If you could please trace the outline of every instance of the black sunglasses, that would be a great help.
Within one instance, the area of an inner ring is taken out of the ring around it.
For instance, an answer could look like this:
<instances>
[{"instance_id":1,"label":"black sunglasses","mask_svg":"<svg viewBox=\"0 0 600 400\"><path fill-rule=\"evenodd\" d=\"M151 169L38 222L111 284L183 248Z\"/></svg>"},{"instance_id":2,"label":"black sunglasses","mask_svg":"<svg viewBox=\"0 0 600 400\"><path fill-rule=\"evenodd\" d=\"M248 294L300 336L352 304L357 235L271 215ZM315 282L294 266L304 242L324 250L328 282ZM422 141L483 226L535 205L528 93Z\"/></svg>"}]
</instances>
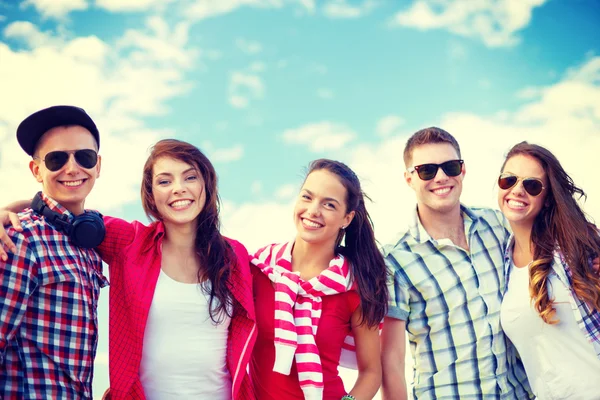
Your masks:
<instances>
[{"instance_id":1,"label":"black sunglasses","mask_svg":"<svg viewBox=\"0 0 600 400\"><path fill-rule=\"evenodd\" d=\"M45 164L47 169L53 172L60 170L68 161L70 154L74 154L75 161L82 167L88 169L95 167L98 160L98 156L95 150L89 149L80 149L82 150L68 151L54 151L47 153L44 159L42 160Z\"/></svg>"},{"instance_id":2,"label":"black sunglasses","mask_svg":"<svg viewBox=\"0 0 600 400\"><path fill-rule=\"evenodd\" d=\"M437 164L431 163L418 165L408 169L407 171L410 173L417 171L418 175L420 179L425 181L432 180L437 174L439 168L441 168L448 177L454 177L460 175L462 171L462 164L465 162L461 159L453 160L447 161L441 164Z\"/></svg>"},{"instance_id":3,"label":"black sunglasses","mask_svg":"<svg viewBox=\"0 0 600 400\"><path fill-rule=\"evenodd\" d=\"M501 174L498 179L498 185L500 189L507 190L513 187L521 180L523 184L523 187L528 194L535 197L539 195L544 189L543 183L540 179L531 177L525 178L521 178L511 174Z\"/></svg>"}]
</instances>

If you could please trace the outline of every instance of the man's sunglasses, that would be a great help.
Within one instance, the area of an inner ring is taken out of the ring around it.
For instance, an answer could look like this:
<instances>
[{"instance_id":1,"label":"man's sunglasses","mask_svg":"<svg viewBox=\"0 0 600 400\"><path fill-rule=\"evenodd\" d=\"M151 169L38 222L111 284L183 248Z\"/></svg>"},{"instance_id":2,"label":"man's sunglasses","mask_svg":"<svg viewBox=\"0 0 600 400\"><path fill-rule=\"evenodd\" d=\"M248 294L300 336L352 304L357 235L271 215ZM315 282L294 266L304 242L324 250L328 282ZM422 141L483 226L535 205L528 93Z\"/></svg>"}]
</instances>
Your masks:
<instances>
[{"instance_id":1,"label":"man's sunglasses","mask_svg":"<svg viewBox=\"0 0 600 400\"><path fill-rule=\"evenodd\" d=\"M539 195L544 189L543 183L540 179L531 177L525 178L521 178L511 174L501 174L498 179L498 185L501 189L506 190L510 189L516 185L521 180L523 184L523 187L528 194L535 197Z\"/></svg>"},{"instance_id":2,"label":"man's sunglasses","mask_svg":"<svg viewBox=\"0 0 600 400\"><path fill-rule=\"evenodd\" d=\"M460 159L454 160L447 161L441 164L437 164L431 163L418 165L408 169L407 171L410 173L417 171L418 175L420 179L425 181L432 180L437 174L439 168L441 168L448 177L454 177L460 175L462 171L462 165L464 161Z\"/></svg>"},{"instance_id":3,"label":"man's sunglasses","mask_svg":"<svg viewBox=\"0 0 600 400\"><path fill-rule=\"evenodd\" d=\"M95 167L98 160L98 156L95 150L89 149L81 149L83 150L67 151L54 151L47 153L44 159L42 160L45 164L47 169L53 172L60 170L68 161L70 154L74 154L75 161L82 167L88 169Z\"/></svg>"}]
</instances>

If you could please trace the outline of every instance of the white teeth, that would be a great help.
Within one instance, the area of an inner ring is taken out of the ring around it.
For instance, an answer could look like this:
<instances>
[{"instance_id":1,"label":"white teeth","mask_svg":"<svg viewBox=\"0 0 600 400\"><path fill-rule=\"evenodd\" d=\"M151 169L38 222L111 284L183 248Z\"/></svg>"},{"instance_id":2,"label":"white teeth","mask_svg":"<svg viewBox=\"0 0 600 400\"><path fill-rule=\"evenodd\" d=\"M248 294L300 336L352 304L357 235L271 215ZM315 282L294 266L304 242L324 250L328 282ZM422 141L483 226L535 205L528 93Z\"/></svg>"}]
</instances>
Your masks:
<instances>
[{"instance_id":1,"label":"white teeth","mask_svg":"<svg viewBox=\"0 0 600 400\"><path fill-rule=\"evenodd\" d=\"M511 206L518 207L525 207L525 203L513 200L508 200L508 204Z\"/></svg>"},{"instance_id":2,"label":"white teeth","mask_svg":"<svg viewBox=\"0 0 600 400\"><path fill-rule=\"evenodd\" d=\"M437 194L443 194L447 193L452 189L448 187L444 188L442 188L433 190L434 193Z\"/></svg>"},{"instance_id":3,"label":"white teeth","mask_svg":"<svg viewBox=\"0 0 600 400\"><path fill-rule=\"evenodd\" d=\"M187 206L193 202L189 200L179 200L181 201L176 201L172 203L171 202L171 207L176 208L181 208Z\"/></svg>"},{"instance_id":4,"label":"white teeth","mask_svg":"<svg viewBox=\"0 0 600 400\"><path fill-rule=\"evenodd\" d=\"M79 180L77 181L67 181L61 182L66 186L68 186L72 187L81 185L83 182L83 180Z\"/></svg>"},{"instance_id":5,"label":"white teeth","mask_svg":"<svg viewBox=\"0 0 600 400\"><path fill-rule=\"evenodd\" d=\"M306 219L303 219L304 224L310 227L317 228L321 227L322 225Z\"/></svg>"}]
</instances>

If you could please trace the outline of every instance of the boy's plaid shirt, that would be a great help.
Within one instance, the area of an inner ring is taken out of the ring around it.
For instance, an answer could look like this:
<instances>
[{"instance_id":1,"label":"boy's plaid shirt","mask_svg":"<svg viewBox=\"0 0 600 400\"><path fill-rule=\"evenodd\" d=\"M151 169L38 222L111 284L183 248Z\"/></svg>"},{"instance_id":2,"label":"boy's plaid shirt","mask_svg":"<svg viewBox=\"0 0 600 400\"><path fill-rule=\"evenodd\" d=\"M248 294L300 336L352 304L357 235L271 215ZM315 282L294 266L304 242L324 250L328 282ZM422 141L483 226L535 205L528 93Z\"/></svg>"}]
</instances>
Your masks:
<instances>
[{"instance_id":1,"label":"boy's plaid shirt","mask_svg":"<svg viewBox=\"0 0 600 400\"><path fill-rule=\"evenodd\" d=\"M469 247L467 251L456 246L448 239L433 240L422 226L415 210L413 223L393 246L386 246L384 253L391 274L388 316L405 321L414 361L413 397L420 399L527 399L532 397L522 363L517 360L514 348L506 339L500 325L500 309L505 283L503 263L504 250L510 233L499 211L460 206Z\"/></svg>"},{"instance_id":2,"label":"boy's plaid shirt","mask_svg":"<svg viewBox=\"0 0 600 400\"><path fill-rule=\"evenodd\" d=\"M106 286L108 282L102 274L102 262L94 250L74 247L66 236L60 233L29 208L19 214L23 229L22 234L9 227L8 233L17 247L16 254L9 253L7 262L0 261L0 399L92 399L93 363L97 346L97 305L100 288ZM44 196L44 201L55 211L74 217L67 210Z\"/></svg>"}]
</instances>

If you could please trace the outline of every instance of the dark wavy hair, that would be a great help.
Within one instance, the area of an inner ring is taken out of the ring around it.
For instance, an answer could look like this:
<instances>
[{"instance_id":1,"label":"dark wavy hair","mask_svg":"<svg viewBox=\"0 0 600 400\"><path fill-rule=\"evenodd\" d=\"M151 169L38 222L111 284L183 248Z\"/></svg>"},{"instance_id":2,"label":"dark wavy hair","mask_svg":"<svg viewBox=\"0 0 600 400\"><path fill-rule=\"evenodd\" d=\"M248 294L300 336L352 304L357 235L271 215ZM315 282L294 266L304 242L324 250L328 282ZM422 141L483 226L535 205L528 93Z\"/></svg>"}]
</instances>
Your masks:
<instances>
[{"instance_id":1,"label":"dark wavy hair","mask_svg":"<svg viewBox=\"0 0 600 400\"><path fill-rule=\"evenodd\" d=\"M571 286L577 297L591 308L600 312L600 278L591 266L591 260L600 254L600 238L598 230L586 217L577 200L586 197L584 191L577 186L561 165L557 158L548 150L541 146L524 142L515 145L508 153L500 171L503 171L508 160L517 155L523 155L534 158L541 164L547 176L546 195L544 205L534 221L530 239L534 246L534 260L530 267L530 296L534 301L534 305L543 320L549 324L557 323L553 301L548 294L548 279L555 250L559 248L571 272Z\"/></svg>"},{"instance_id":2,"label":"dark wavy hair","mask_svg":"<svg viewBox=\"0 0 600 400\"><path fill-rule=\"evenodd\" d=\"M209 305L209 313L214 323L221 323L227 315L231 318L232 303L233 299L227 284L230 274L232 263L236 262L235 255L230 245L220 233L220 222L219 217L220 201L217 188L217 177L215 169L207 157L196 147L188 143L173 139L166 139L158 142L152 147L151 152L144 166L141 190L142 205L147 216L152 220L162 220L162 216L158 212L152 192L153 168L157 160L161 158L169 158L181 161L195 167L202 177L205 183L206 201L204 207L197 217L198 224L195 239L195 249L202 267L198 272L198 282L210 281L210 286L201 283L202 290L210 296Z\"/></svg>"},{"instance_id":3,"label":"dark wavy hair","mask_svg":"<svg viewBox=\"0 0 600 400\"><path fill-rule=\"evenodd\" d=\"M382 255L377 246L374 234L373 224L365 206L365 198L369 199L362 190L358 176L346 165L337 161L326 159L319 159L311 162L308 169L307 177L314 171L325 170L337 176L340 181L346 189L346 213L355 212L354 217L349 225L344 229L340 229L336 242L336 253L341 254L348 259L352 278L357 285L361 302L362 314L361 324L366 323L368 327L375 327L382 321L387 312L388 290L386 283L387 269ZM345 234L345 246L339 246Z\"/></svg>"}]
</instances>

